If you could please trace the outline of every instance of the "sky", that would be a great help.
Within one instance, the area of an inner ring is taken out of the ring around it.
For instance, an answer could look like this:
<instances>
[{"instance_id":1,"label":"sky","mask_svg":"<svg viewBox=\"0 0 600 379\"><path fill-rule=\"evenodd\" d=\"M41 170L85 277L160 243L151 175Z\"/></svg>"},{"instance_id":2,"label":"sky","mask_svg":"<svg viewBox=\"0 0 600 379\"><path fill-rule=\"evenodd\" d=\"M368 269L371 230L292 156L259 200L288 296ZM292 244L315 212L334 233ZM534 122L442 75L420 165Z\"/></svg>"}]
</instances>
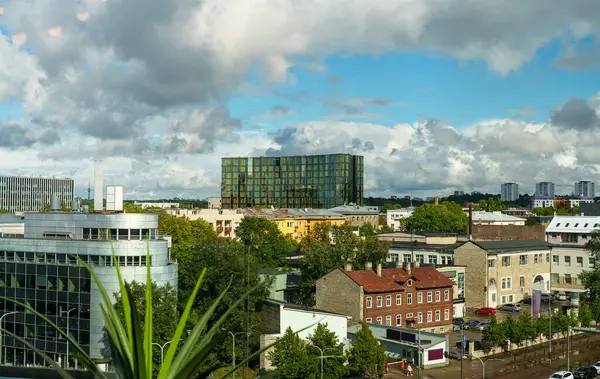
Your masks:
<instances>
[{"instance_id":1,"label":"sky","mask_svg":"<svg viewBox=\"0 0 600 379\"><path fill-rule=\"evenodd\" d=\"M220 194L220 157L343 153L364 155L366 196L447 196L455 190L499 193L501 182L518 182L522 193L533 193L537 181L553 181L558 193L572 193L575 180L600 181L600 1L595 0L556 1L540 0L203 0L0 0L0 175L41 175L74 178L78 195L86 196L95 160L102 160L107 184L124 184L127 198L201 198Z\"/></svg>"}]
</instances>

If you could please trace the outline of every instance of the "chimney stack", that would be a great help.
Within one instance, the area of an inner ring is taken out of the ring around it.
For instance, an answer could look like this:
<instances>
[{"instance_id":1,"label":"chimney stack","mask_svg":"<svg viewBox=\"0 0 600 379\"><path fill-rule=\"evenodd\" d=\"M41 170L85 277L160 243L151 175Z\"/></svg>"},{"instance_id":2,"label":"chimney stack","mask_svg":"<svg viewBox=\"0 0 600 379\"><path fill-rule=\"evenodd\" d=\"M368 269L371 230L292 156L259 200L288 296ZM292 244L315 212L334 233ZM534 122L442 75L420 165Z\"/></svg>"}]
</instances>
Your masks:
<instances>
[{"instance_id":1,"label":"chimney stack","mask_svg":"<svg viewBox=\"0 0 600 379\"><path fill-rule=\"evenodd\" d=\"M102 211L104 206L104 198L103 191L104 193L103 180L103 174L102 163L99 161L95 161L94 166L94 212Z\"/></svg>"},{"instance_id":2,"label":"chimney stack","mask_svg":"<svg viewBox=\"0 0 600 379\"><path fill-rule=\"evenodd\" d=\"M407 274L410 275L411 275L411 263L409 262L405 262L405 266L404 269L405 269Z\"/></svg>"},{"instance_id":3,"label":"chimney stack","mask_svg":"<svg viewBox=\"0 0 600 379\"><path fill-rule=\"evenodd\" d=\"M372 262L366 262L365 267L366 270L372 270L373 266L372 268Z\"/></svg>"},{"instance_id":4,"label":"chimney stack","mask_svg":"<svg viewBox=\"0 0 600 379\"><path fill-rule=\"evenodd\" d=\"M382 263L378 263L377 266L377 274L380 278L382 275Z\"/></svg>"},{"instance_id":5,"label":"chimney stack","mask_svg":"<svg viewBox=\"0 0 600 379\"><path fill-rule=\"evenodd\" d=\"M348 271L352 271L352 263L348 262L345 265L345 271L350 272Z\"/></svg>"},{"instance_id":6,"label":"chimney stack","mask_svg":"<svg viewBox=\"0 0 600 379\"><path fill-rule=\"evenodd\" d=\"M415 261L414 266L415 269L418 269L420 266L420 261L416 260L418 261Z\"/></svg>"},{"instance_id":7,"label":"chimney stack","mask_svg":"<svg viewBox=\"0 0 600 379\"><path fill-rule=\"evenodd\" d=\"M396 268L403 268L403 263L400 259L400 257L396 262Z\"/></svg>"},{"instance_id":8,"label":"chimney stack","mask_svg":"<svg viewBox=\"0 0 600 379\"><path fill-rule=\"evenodd\" d=\"M468 240L471 241L472 241L472 220L473 204L471 203L469 203L469 209L468 228Z\"/></svg>"}]
</instances>

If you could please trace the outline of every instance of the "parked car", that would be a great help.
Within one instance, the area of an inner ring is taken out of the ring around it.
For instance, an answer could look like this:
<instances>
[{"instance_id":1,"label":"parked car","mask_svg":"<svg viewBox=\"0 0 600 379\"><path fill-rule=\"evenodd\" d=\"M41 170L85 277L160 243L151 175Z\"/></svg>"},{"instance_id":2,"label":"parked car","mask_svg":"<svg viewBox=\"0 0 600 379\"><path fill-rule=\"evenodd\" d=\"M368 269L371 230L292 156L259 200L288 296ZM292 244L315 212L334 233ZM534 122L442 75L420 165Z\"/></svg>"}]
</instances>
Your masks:
<instances>
[{"instance_id":1,"label":"parked car","mask_svg":"<svg viewBox=\"0 0 600 379\"><path fill-rule=\"evenodd\" d=\"M574 377L572 373L568 371L560 371L556 372L549 377L549 379L573 379Z\"/></svg>"},{"instance_id":2,"label":"parked car","mask_svg":"<svg viewBox=\"0 0 600 379\"><path fill-rule=\"evenodd\" d=\"M594 363L593 367L597 368L596 369L598 374L600 375L600 361L596 361L598 362Z\"/></svg>"},{"instance_id":3,"label":"parked car","mask_svg":"<svg viewBox=\"0 0 600 379\"><path fill-rule=\"evenodd\" d=\"M542 293L541 296L541 301L550 301L554 300L554 295L549 293Z\"/></svg>"},{"instance_id":4,"label":"parked car","mask_svg":"<svg viewBox=\"0 0 600 379\"><path fill-rule=\"evenodd\" d=\"M464 319L460 318L454 318L452 322L452 330L455 331L460 331L462 326L465 324Z\"/></svg>"},{"instance_id":5,"label":"parked car","mask_svg":"<svg viewBox=\"0 0 600 379\"><path fill-rule=\"evenodd\" d=\"M473 328L476 330L483 331L488 324L489 326L489 322L485 321L486 322L481 322Z\"/></svg>"},{"instance_id":6,"label":"parked car","mask_svg":"<svg viewBox=\"0 0 600 379\"><path fill-rule=\"evenodd\" d=\"M565 293L559 293L555 295L555 299L561 301L566 301L567 299L567 297Z\"/></svg>"},{"instance_id":7,"label":"parked car","mask_svg":"<svg viewBox=\"0 0 600 379\"><path fill-rule=\"evenodd\" d=\"M510 304L504 304L501 308L502 311L513 312L520 312L521 308L522 307L518 304L514 304L508 303Z\"/></svg>"},{"instance_id":8,"label":"parked car","mask_svg":"<svg viewBox=\"0 0 600 379\"><path fill-rule=\"evenodd\" d=\"M597 374L598 375L597 371L595 367L585 366L581 365L583 366L578 367L573 374L575 379L591 379L596 378Z\"/></svg>"},{"instance_id":9,"label":"parked car","mask_svg":"<svg viewBox=\"0 0 600 379\"><path fill-rule=\"evenodd\" d=\"M475 310L475 314L480 315L495 315L496 313L496 309L487 307L488 308L480 308Z\"/></svg>"},{"instance_id":10,"label":"parked car","mask_svg":"<svg viewBox=\"0 0 600 379\"><path fill-rule=\"evenodd\" d=\"M480 321L478 320L469 320L463 324L463 328L466 330L474 328L474 327L480 323Z\"/></svg>"},{"instance_id":11,"label":"parked car","mask_svg":"<svg viewBox=\"0 0 600 379\"><path fill-rule=\"evenodd\" d=\"M445 352L446 357L450 359L459 360L459 361L463 359L463 357L460 352L453 351L451 352Z\"/></svg>"}]
</instances>

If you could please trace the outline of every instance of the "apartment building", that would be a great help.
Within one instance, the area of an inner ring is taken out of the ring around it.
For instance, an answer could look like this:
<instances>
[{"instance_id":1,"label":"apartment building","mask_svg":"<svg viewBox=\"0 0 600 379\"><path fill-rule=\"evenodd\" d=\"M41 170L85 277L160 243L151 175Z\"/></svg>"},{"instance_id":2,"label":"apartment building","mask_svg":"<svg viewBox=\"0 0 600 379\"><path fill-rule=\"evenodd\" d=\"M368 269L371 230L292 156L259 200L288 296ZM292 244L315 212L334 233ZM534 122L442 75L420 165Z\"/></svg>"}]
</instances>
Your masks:
<instances>
[{"instance_id":1,"label":"apartment building","mask_svg":"<svg viewBox=\"0 0 600 379\"><path fill-rule=\"evenodd\" d=\"M519 187L517 183L509 182L507 183L503 183L501 186L501 200L505 202L510 202L515 201L519 199Z\"/></svg>"},{"instance_id":2,"label":"apartment building","mask_svg":"<svg viewBox=\"0 0 600 379\"><path fill-rule=\"evenodd\" d=\"M560 208L558 207L569 209L582 206L581 204L594 202L594 198L587 196L539 196L538 195L530 197L530 208L544 208L549 207Z\"/></svg>"},{"instance_id":3,"label":"apartment building","mask_svg":"<svg viewBox=\"0 0 600 379\"><path fill-rule=\"evenodd\" d=\"M380 263L374 271L368 263L365 270L353 270L349 265L344 269L337 269L317 280L316 287L316 308L351 316L354 322L363 321L380 325L416 328L436 333L445 333L451 331L453 304L453 282L445 275L430 267L421 267L417 263L413 268L409 262L405 264L398 263L395 268L384 269Z\"/></svg>"},{"instance_id":4,"label":"apartment building","mask_svg":"<svg viewBox=\"0 0 600 379\"><path fill-rule=\"evenodd\" d=\"M524 226L526 221L524 218L517 217L505 214L501 212L494 212L476 211L472 211L472 221L474 225L493 225L497 226L502 225L511 225ZM468 211L464 213L468 216Z\"/></svg>"},{"instance_id":5,"label":"apartment building","mask_svg":"<svg viewBox=\"0 0 600 379\"><path fill-rule=\"evenodd\" d=\"M240 223L244 216L244 213L239 210L231 210L227 209L223 210L219 209L189 209L174 208L170 209L166 209L166 213L179 217L184 217L190 220L196 220L201 219L212 225L216 231L218 235L222 237L237 238L235 231L237 227Z\"/></svg>"},{"instance_id":6,"label":"apartment building","mask_svg":"<svg viewBox=\"0 0 600 379\"><path fill-rule=\"evenodd\" d=\"M583 292L585 290L578 276L585 270L594 266L594 258L585 247L586 243L590 240L592 233L596 230L600 229L600 216L555 216L546 229L546 239L552 246L551 290L560 292L575 293Z\"/></svg>"},{"instance_id":7,"label":"apartment building","mask_svg":"<svg viewBox=\"0 0 600 379\"><path fill-rule=\"evenodd\" d=\"M366 224L371 224L376 230L379 226L379 207L375 206L361 206L352 204L350 205L344 205L328 209L330 211L341 215L345 218L346 222L356 229Z\"/></svg>"},{"instance_id":8,"label":"apartment building","mask_svg":"<svg viewBox=\"0 0 600 379\"><path fill-rule=\"evenodd\" d=\"M555 194L555 184L552 182L538 182L540 183L536 183L536 188L535 195L540 196L554 196Z\"/></svg>"},{"instance_id":9,"label":"apartment building","mask_svg":"<svg viewBox=\"0 0 600 379\"><path fill-rule=\"evenodd\" d=\"M394 230L401 230L401 220L411 217L414 211L415 207L407 207L409 208L393 209L389 209L387 212L387 225Z\"/></svg>"},{"instance_id":10,"label":"apartment building","mask_svg":"<svg viewBox=\"0 0 600 379\"><path fill-rule=\"evenodd\" d=\"M299 241L305 236L310 233L311 229L318 223L327 223L333 226L343 225L346 221L343 215L323 209L313 209L309 208L301 209L284 209L267 208L263 209L245 209L239 210L243 215L251 217L259 217L266 218L274 222L278 227L282 234L295 240Z\"/></svg>"},{"instance_id":11,"label":"apartment building","mask_svg":"<svg viewBox=\"0 0 600 379\"><path fill-rule=\"evenodd\" d=\"M577 195L581 196L592 197L592 199L595 195L595 183L590 181L579 181L574 183L574 194Z\"/></svg>"},{"instance_id":12,"label":"apartment building","mask_svg":"<svg viewBox=\"0 0 600 379\"><path fill-rule=\"evenodd\" d=\"M545 241L535 240L506 240L502 241L467 241L454 250L454 261L456 265L465 266L469 277L465 284L465 296L467 308L488 307L494 308L503 304L518 302L527 296L531 296L532 290L537 289L547 292L550 287L550 261L551 245Z\"/></svg>"}]
</instances>

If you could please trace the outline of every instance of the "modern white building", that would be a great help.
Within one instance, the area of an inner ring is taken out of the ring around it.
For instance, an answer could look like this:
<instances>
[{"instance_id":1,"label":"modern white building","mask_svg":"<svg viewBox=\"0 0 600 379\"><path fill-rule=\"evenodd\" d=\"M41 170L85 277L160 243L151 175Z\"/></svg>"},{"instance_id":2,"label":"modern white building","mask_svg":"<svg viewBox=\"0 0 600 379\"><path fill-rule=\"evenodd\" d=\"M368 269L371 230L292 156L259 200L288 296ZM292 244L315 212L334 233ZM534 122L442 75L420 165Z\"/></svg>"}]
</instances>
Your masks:
<instances>
[{"instance_id":1,"label":"modern white building","mask_svg":"<svg viewBox=\"0 0 600 379\"><path fill-rule=\"evenodd\" d=\"M6 214L0 214L0 236L10 236L8 235L17 236L24 236L24 216L19 216L12 214L8 213Z\"/></svg>"},{"instance_id":2,"label":"modern white building","mask_svg":"<svg viewBox=\"0 0 600 379\"><path fill-rule=\"evenodd\" d=\"M579 207L583 203L594 203L594 197L578 196L536 196L538 195L530 197L530 206L532 209L537 208L542 208L562 206L567 206L568 208L572 208Z\"/></svg>"},{"instance_id":3,"label":"modern white building","mask_svg":"<svg viewBox=\"0 0 600 379\"><path fill-rule=\"evenodd\" d=\"M538 182L540 183L536 183L536 188L535 195L540 196L555 196L555 184L552 182Z\"/></svg>"},{"instance_id":4,"label":"modern white building","mask_svg":"<svg viewBox=\"0 0 600 379\"><path fill-rule=\"evenodd\" d=\"M579 196L592 197L592 199L595 195L595 183L590 181L578 181L580 182L575 182L574 187L574 195Z\"/></svg>"},{"instance_id":5,"label":"modern white building","mask_svg":"<svg viewBox=\"0 0 600 379\"><path fill-rule=\"evenodd\" d=\"M349 348L348 341L348 322L352 317L339 314L311 308L304 307L275 300L265 300L261 313L261 330L268 332L260 336L260 347L261 349L273 343L284 334L287 329L291 328L294 332L298 331L298 336L303 339L308 339L314 332L318 324L326 324L329 331L335 333L339 344L343 344L345 349ZM274 368L268 356L272 349L268 349L260 354L260 367L266 370L271 370ZM341 351L338 355L342 355Z\"/></svg>"},{"instance_id":6,"label":"modern white building","mask_svg":"<svg viewBox=\"0 0 600 379\"><path fill-rule=\"evenodd\" d=\"M0 210L5 210L11 212L39 212L45 205L49 205L53 196L57 196L61 205L70 205L74 195L74 181L71 179L66 179L39 177L0 176Z\"/></svg>"},{"instance_id":7,"label":"modern white building","mask_svg":"<svg viewBox=\"0 0 600 379\"><path fill-rule=\"evenodd\" d=\"M501 200L505 202L510 202L515 201L519 199L519 188L517 183L509 182L507 183L503 183L501 186Z\"/></svg>"},{"instance_id":8,"label":"modern white building","mask_svg":"<svg viewBox=\"0 0 600 379\"><path fill-rule=\"evenodd\" d=\"M387 211L387 225L394 230L401 230L401 220L407 218L411 217L414 211L415 207L409 207L407 208L395 209L391 209Z\"/></svg>"},{"instance_id":9,"label":"modern white building","mask_svg":"<svg viewBox=\"0 0 600 379\"><path fill-rule=\"evenodd\" d=\"M600 216L555 216L546 229L546 239L552 246L552 256L551 279L552 290L562 292L583 292L584 290L579 277L583 270L587 270L594 266L594 258L585 247L586 243L590 240L592 233L596 230L600 230Z\"/></svg>"},{"instance_id":10,"label":"modern white building","mask_svg":"<svg viewBox=\"0 0 600 379\"><path fill-rule=\"evenodd\" d=\"M226 209L190 209L173 208L166 210L169 214L180 217L185 217L192 221L195 220L201 219L212 225L221 237L227 237L236 238L235 230L240 223L244 216L244 214L238 210Z\"/></svg>"},{"instance_id":11,"label":"modern white building","mask_svg":"<svg viewBox=\"0 0 600 379\"><path fill-rule=\"evenodd\" d=\"M472 220L473 224L486 225L511 225L524 226L526 221L524 218L521 218L504 214L501 212L494 212L476 211L472 211ZM468 212L464 212L468 216Z\"/></svg>"},{"instance_id":12,"label":"modern white building","mask_svg":"<svg viewBox=\"0 0 600 379\"><path fill-rule=\"evenodd\" d=\"M153 214L62 212L26 213L22 218L24 232L21 236L5 235L0 237L0 296L17 299L32 306L70 334L92 358L105 358L104 321L101 309L102 298L98 288L86 268L79 263L78 258L91 265L110 296L120 290L115 268L117 264L125 281L145 282L147 266L150 265L152 280L161 285L168 283L177 287L177 265L170 259L170 239L158 234L158 216ZM12 303L6 301L0 304L2 313L15 312L3 319L3 327L26 340L50 356L63 367L74 367L73 357L67 358L68 347L65 340L32 313L21 311ZM3 360L10 365L48 365L32 350L23 348L23 344L11 336L3 334ZM146 260L149 251L150 261Z\"/></svg>"},{"instance_id":13,"label":"modern white building","mask_svg":"<svg viewBox=\"0 0 600 379\"><path fill-rule=\"evenodd\" d=\"M207 200L208 205L208 209L221 209L222 207L222 201L220 196L218 197L208 197Z\"/></svg>"}]
</instances>

